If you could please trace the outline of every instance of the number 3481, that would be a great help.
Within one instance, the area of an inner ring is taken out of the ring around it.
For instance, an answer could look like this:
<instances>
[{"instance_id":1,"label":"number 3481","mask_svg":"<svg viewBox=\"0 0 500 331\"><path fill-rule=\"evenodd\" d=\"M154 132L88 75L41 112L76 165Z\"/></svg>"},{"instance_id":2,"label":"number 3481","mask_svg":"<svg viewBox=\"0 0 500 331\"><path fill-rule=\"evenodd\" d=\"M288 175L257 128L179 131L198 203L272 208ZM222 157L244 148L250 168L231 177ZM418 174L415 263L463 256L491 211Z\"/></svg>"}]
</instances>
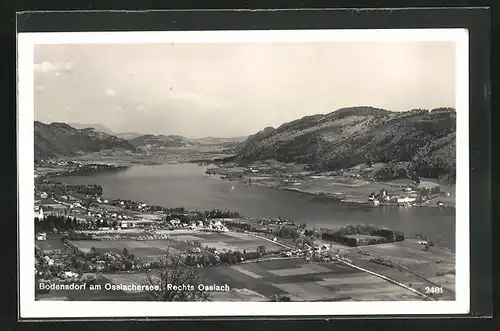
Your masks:
<instances>
[{"instance_id":1,"label":"number 3481","mask_svg":"<svg viewBox=\"0 0 500 331\"><path fill-rule=\"evenodd\" d=\"M441 287L434 286L432 287L425 287L425 293L428 294L442 294L443 292L443 288Z\"/></svg>"}]
</instances>

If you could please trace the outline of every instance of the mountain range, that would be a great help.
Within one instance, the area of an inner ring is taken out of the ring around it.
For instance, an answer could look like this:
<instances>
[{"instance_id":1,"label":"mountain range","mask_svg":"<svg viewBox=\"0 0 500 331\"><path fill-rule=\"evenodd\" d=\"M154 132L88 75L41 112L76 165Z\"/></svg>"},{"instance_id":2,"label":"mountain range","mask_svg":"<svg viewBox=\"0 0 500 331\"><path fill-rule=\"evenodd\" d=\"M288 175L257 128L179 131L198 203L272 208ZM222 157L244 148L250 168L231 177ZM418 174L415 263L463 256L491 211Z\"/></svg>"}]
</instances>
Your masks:
<instances>
[{"instance_id":1,"label":"mountain range","mask_svg":"<svg viewBox=\"0 0 500 331\"><path fill-rule=\"evenodd\" d=\"M185 148L205 146L215 146L229 149L234 147L241 142L247 137L225 138L214 137L194 138L188 138L176 135L160 135L133 133L112 134L110 130L104 126L99 124L84 124L74 123L71 125L64 123L57 122L46 124L35 120L35 159L58 156L70 156L82 153L96 152L107 149L123 149L131 151L139 151L145 148L180 147Z\"/></svg>"},{"instance_id":2,"label":"mountain range","mask_svg":"<svg viewBox=\"0 0 500 331\"><path fill-rule=\"evenodd\" d=\"M134 151L152 147L182 147L217 146L225 148L235 154L230 160L242 163L249 163L260 160L273 159L283 162L293 162L307 165L311 169L322 171L345 169L362 164L385 163L384 167L377 170L374 176L380 179L423 177L440 178L450 182L455 182L456 160L456 111L452 108L439 108L430 110L418 109L396 112L370 107L352 107L340 109L330 113L308 116L283 124L277 128L268 127L248 137L227 138L209 137L194 139L176 135L159 135L127 133L121 137L109 133L110 130L98 124L88 125L79 124L79 129L64 123L45 124L40 122L35 122L35 157L66 155L118 148ZM122 139L128 134L129 140Z\"/></svg>"},{"instance_id":3,"label":"mountain range","mask_svg":"<svg viewBox=\"0 0 500 331\"><path fill-rule=\"evenodd\" d=\"M68 125L72 127L80 130L92 128L96 131L99 132L105 133L111 135L115 135L117 134L107 127L101 124L96 123L92 124L74 123L67 123Z\"/></svg>"},{"instance_id":4,"label":"mountain range","mask_svg":"<svg viewBox=\"0 0 500 331\"><path fill-rule=\"evenodd\" d=\"M418 176L436 178L446 177L448 181L454 182L456 166L455 154L456 146L456 111L451 108L441 108L430 110L418 109L396 112L370 107L352 107L342 109L326 114L313 115L283 124L277 128L269 127L249 137L240 145L235 160L241 163L249 163L257 160L274 159L284 162L293 162L307 164L312 168L320 171L346 169L364 163L382 162L388 164L377 174L384 179Z\"/></svg>"},{"instance_id":5,"label":"mountain range","mask_svg":"<svg viewBox=\"0 0 500 331\"><path fill-rule=\"evenodd\" d=\"M143 135L143 133L131 132L116 133L107 127L101 124L97 123L93 124L73 123L69 123L67 124L77 129L85 129L92 128L96 131L105 133L127 140L129 140L137 137Z\"/></svg>"},{"instance_id":6,"label":"mountain range","mask_svg":"<svg viewBox=\"0 0 500 331\"><path fill-rule=\"evenodd\" d=\"M229 137L231 138L218 137L187 138L183 136L175 135L155 135L149 134L147 135L141 135L128 140L129 142L136 147L140 148L149 147L161 148L162 147L183 147L187 148L191 147L210 146L217 146L225 148L231 148L244 141L248 137Z\"/></svg>"},{"instance_id":7,"label":"mountain range","mask_svg":"<svg viewBox=\"0 0 500 331\"><path fill-rule=\"evenodd\" d=\"M158 135L149 134L145 135L141 135L133 138L128 141L135 147L189 147L194 145L191 140L182 136L174 135Z\"/></svg>"},{"instance_id":8,"label":"mountain range","mask_svg":"<svg viewBox=\"0 0 500 331\"><path fill-rule=\"evenodd\" d=\"M34 127L34 137L35 143L34 147L35 153L35 160L46 157L61 156L68 156L75 155L82 152L97 152L106 149L123 149L133 151L137 150L128 141L106 133L97 131L92 127L81 129L75 128L65 123L56 122L49 124L45 124L35 120Z\"/></svg>"},{"instance_id":9,"label":"mountain range","mask_svg":"<svg viewBox=\"0 0 500 331\"><path fill-rule=\"evenodd\" d=\"M105 126L101 124L68 123L70 126L80 130L92 128L97 132L101 132L127 140L137 147L142 147L150 145L156 147L188 147L198 145L231 145L245 140L248 136L236 137L217 137L189 138L177 135L157 135L134 132L123 132L117 133Z\"/></svg>"}]
</instances>

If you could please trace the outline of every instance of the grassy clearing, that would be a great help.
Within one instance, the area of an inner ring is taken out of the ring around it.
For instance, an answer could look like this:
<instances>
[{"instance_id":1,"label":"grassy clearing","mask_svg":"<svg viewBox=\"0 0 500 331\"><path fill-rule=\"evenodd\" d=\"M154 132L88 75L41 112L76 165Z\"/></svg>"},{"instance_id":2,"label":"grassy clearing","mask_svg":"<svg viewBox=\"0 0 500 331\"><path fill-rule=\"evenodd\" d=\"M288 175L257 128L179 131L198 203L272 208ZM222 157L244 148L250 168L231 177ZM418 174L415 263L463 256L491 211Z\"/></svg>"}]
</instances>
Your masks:
<instances>
[{"instance_id":1,"label":"grassy clearing","mask_svg":"<svg viewBox=\"0 0 500 331\"><path fill-rule=\"evenodd\" d=\"M207 246L222 251L226 250L255 251L259 245L264 245L269 250L279 249L280 246L272 242L249 235L248 234L232 232L221 233L209 232L204 232L188 234L176 234L172 232L172 238L176 241L187 241L191 242L196 241L200 241L203 247Z\"/></svg>"},{"instance_id":2,"label":"grassy clearing","mask_svg":"<svg viewBox=\"0 0 500 331\"><path fill-rule=\"evenodd\" d=\"M46 253L48 253L57 250L66 250L67 248L63 242L59 239L46 239L48 240L36 241L35 243L40 249Z\"/></svg>"},{"instance_id":3,"label":"grassy clearing","mask_svg":"<svg viewBox=\"0 0 500 331\"><path fill-rule=\"evenodd\" d=\"M117 240L103 241L83 240L81 241L71 241L71 243L77 246L82 252L89 252L93 246L98 252L108 252L121 253L125 247L129 253L133 254L140 259L144 261L150 261L156 259L158 255L161 255L167 248L170 244L170 252L177 255L181 250L174 245L171 245L171 241L167 240L136 241L134 240Z\"/></svg>"}]
</instances>

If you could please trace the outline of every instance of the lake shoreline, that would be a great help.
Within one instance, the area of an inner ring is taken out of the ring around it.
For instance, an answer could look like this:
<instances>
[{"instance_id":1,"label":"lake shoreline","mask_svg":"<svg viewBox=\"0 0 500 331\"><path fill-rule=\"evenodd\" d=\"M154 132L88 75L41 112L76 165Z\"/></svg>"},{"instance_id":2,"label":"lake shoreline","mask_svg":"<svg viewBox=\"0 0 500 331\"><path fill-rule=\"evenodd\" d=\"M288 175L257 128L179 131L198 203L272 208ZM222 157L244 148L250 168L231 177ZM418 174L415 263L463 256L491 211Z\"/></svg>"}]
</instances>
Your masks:
<instances>
[{"instance_id":1,"label":"lake shoreline","mask_svg":"<svg viewBox=\"0 0 500 331\"><path fill-rule=\"evenodd\" d=\"M318 189L314 191L298 187L292 187L278 183L279 179L269 175L267 182L252 181L251 185L292 192L308 195L326 202L336 202L344 204L364 206L365 207L376 207L380 206L404 208L409 206L401 206L397 203L380 201L376 206L368 200L369 190L365 188L363 183L360 184L336 182L335 185L340 188L338 193L331 193L327 192L327 184L320 184ZM88 163L84 163L84 166L101 165L107 167L102 169L87 169L86 171L67 169L56 173L46 174L38 178L42 179L76 175L79 176L91 175L105 171L118 171L127 169L136 166L157 166L167 164L196 164L206 170L210 164L216 165L217 171L214 175L222 180L233 180L241 184L247 184L252 177L246 175L243 177L231 179L231 171L225 171L214 163L200 163L201 159L196 161L190 160L183 162L168 162L150 163L145 160L141 163L135 164L129 164L121 162L99 162L95 160ZM456 201L446 201L441 205L429 202L438 200L438 196L434 196L431 200L421 203L412 202L411 207L430 208L447 208L456 209ZM321 180L322 176L311 176L311 178L303 180L306 185L314 180ZM382 186L392 187L399 185L389 182L373 182ZM348 190L356 192L355 197L349 196Z\"/></svg>"},{"instance_id":2,"label":"lake shoreline","mask_svg":"<svg viewBox=\"0 0 500 331\"><path fill-rule=\"evenodd\" d=\"M102 186L104 197L114 199L127 199L144 202L150 205L160 205L175 208L182 206L187 210L207 210L211 209L230 210L253 219L270 217L275 218L289 219L297 223L306 223L312 227L327 227L366 223L381 225L400 230L408 234L421 233L433 237L432 233L442 234L450 247L454 246L455 237L454 232L456 216L451 208L414 208L394 206L377 206L383 208L376 208L368 203L356 203L342 202L335 196L322 195L315 192L303 191L295 187L275 187L266 181L262 183L253 182L249 185L236 180L230 181L207 175L201 166L193 164L165 164L153 167L140 165L123 172L97 174L95 180L90 176L77 176L61 177L60 180L69 184L98 184ZM178 191L169 188L179 187ZM283 195L287 191L291 193Z\"/></svg>"},{"instance_id":3,"label":"lake shoreline","mask_svg":"<svg viewBox=\"0 0 500 331\"><path fill-rule=\"evenodd\" d=\"M455 204L446 204L441 206L437 205L429 204L428 201L424 203L414 203L410 206L401 206L397 203L389 202L381 202L377 205L374 205L367 200L362 200L342 197L347 194L343 192L332 194L324 192L313 192L299 188L291 187L283 185L274 185L270 183L266 183L255 181L249 184L242 178L233 180L238 183L268 188L270 189L287 191L306 195L329 202L363 206L366 207L380 207L378 206L405 208L409 207L432 208L447 208L456 209ZM95 169L90 168L82 169L67 169L51 173L40 175L37 179L41 180L46 179L70 176L91 176L98 173L120 171L133 167L133 165L98 163L105 168ZM348 188L358 188L363 191L362 185L339 183L339 185ZM220 180L227 181L227 178L222 178L223 174L219 174L214 177ZM193 162L187 162L183 163L163 163L168 165L177 164L196 164ZM145 166L157 166L163 164L149 164L145 163L138 165ZM95 163L89 163L84 166L91 166ZM197 164L206 170L206 166ZM388 183L387 186L393 185Z\"/></svg>"},{"instance_id":4,"label":"lake shoreline","mask_svg":"<svg viewBox=\"0 0 500 331\"><path fill-rule=\"evenodd\" d=\"M429 204L430 203L415 203L410 206L401 206L393 202L381 202L377 205L373 205L369 200L360 200L345 198L341 197L345 193L332 194L321 192L312 192L298 188L276 185L255 181L250 184L243 179L234 179L234 181L240 184L252 186L267 187L265 188L293 192L308 195L317 198L323 199L328 202L336 202L344 204L359 205L369 207L380 207L378 206L405 208L408 207L433 208L444 208L455 209L455 204L446 204L442 206ZM343 184L343 186L350 188L358 188L362 190L361 185L353 185ZM229 181L220 175L215 175L214 177L223 181Z\"/></svg>"}]
</instances>

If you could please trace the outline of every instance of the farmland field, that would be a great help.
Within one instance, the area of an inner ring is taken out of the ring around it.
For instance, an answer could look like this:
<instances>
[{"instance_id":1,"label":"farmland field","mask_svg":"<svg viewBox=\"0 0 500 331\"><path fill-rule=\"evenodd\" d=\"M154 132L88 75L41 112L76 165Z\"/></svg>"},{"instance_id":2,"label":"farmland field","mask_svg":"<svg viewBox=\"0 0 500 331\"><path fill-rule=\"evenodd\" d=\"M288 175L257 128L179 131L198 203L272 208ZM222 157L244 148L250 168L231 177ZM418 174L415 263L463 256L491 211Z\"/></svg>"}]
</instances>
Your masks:
<instances>
[{"instance_id":1,"label":"farmland field","mask_svg":"<svg viewBox=\"0 0 500 331\"><path fill-rule=\"evenodd\" d=\"M252 251L256 250L258 246L263 245L269 250L279 249L280 246L272 242L243 233L231 232L220 233L212 232L193 232L189 234L181 234L177 235L173 231L172 236L173 240L178 241L197 241L201 242L202 246L206 246L214 248L221 251L227 250Z\"/></svg>"},{"instance_id":2,"label":"farmland field","mask_svg":"<svg viewBox=\"0 0 500 331\"><path fill-rule=\"evenodd\" d=\"M128 252L145 261L156 259L158 255L162 254L170 244L169 252L175 254L185 249L187 245L183 243L177 243L172 241L166 240L137 241L135 240L105 240L101 241L87 240L82 240L80 241L71 241L71 243L77 246L82 252L89 252L93 246L97 252L110 252L121 253L125 247L128 251Z\"/></svg>"},{"instance_id":3,"label":"farmland field","mask_svg":"<svg viewBox=\"0 0 500 331\"><path fill-rule=\"evenodd\" d=\"M216 267L199 268L200 275L204 284L228 285L232 289L228 292L211 292L210 301L269 301L273 295L287 296L293 301L345 301L404 300L422 300L423 298L406 289L386 281L378 277L341 264L331 263L307 262L301 259L283 259L279 260L264 261L231 265L220 265ZM93 246L98 251L109 251L120 252L125 248L140 258L145 260L154 259L169 244L176 253L190 248L191 244L176 240L193 237L207 245L224 241L235 242L234 246L242 242L259 239L239 234L232 236L224 234L200 233L181 234L171 241L160 240L146 241L125 240L121 241L71 241L85 252ZM353 249L351 256L358 266L371 270L400 281L420 291L430 284L397 269L370 262L370 256L362 255ZM382 255L395 255L407 259L421 257L418 243L406 243L405 249L394 250L391 245L368 248ZM105 273L101 281L116 284L146 284L145 274L132 272L124 273ZM431 276L432 281L444 287L454 283L454 274L435 276L435 263L431 263L432 257L411 266L421 266L419 270ZM111 296L116 300L127 300L133 297L138 298L139 292L130 293L122 291L118 293L102 293L103 300ZM84 297L89 294L82 293L77 296Z\"/></svg>"},{"instance_id":4,"label":"farmland field","mask_svg":"<svg viewBox=\"0 0 500 331\"><path fill-rule=\"evenodd\" d=\"M385 257L398 264L411 270L413 273L408 272L403 268L397 266L391 267L375 263L369 261L372 256L361 255L356 249L351 250L351 258L355 259L356 265L366 269L371 270L401 282L423 293L425 292L425 288L437 284L443 287L444 293L439 295L438 299L445 300L453 300L455 296L455 260L454 253L444 248L438 247L432 247L427 251L423 251L423 246L414 240L407 240L403 242L368 246L363 247L362 250L371 254L375 254L381 257Z\"/></svg>"},{"instance_id":5,"label":"farmland field","mask_svg":"<svg viewBox=\"0 0 500 331\"><path fill-rule=\"evenodd\" d=\"M93 246L99 252L110 252L121 253L125 247L131 253L143 260L153 260L169 246L169 252L175 254L185 251L192 247L192 242L199 241L204 246L212 247L220 251L231 250L240 250L255 251L259 245L264 245L269 250L281 247L269 241L241 233L225 233L182 231L172 231L170 233L172 240L146 240L142 241L126 239L122 240L74 240L70 242L75 245L83 252L89 252Z\"/></svg>"},{"instance_id":6,"label":"farmland field","mask_svg":"<svg viewBox=\"0 0 500 331\"><path fill-rule=\"evenodd\" d=\"M302 259L282 259L198 268L203 282L209 285L227 285L232 289L228 292L212 292L210 301L268 301L274 295L287 296L293 301L332 301L423 300L424 298L400 286L391 283L379 277L339 263L308 262ZM423 293L427 286L443 286L444 292L438 299L449 300L454 298L455 277L454 272L454 253L444 248L432 247L427 251L423 251L423 246L416 240L407 240L403 242L345 249L356 266L367 269L400 282ZM93 247L99 252L112 252L121 253L124 248L143 261L150 261L155 259L169 247L171 253L178 254L193 247L193 242L199 241L203 247L213 247L219 250L240 250L255 251L259 245L265 245L268 250L279 248L275 243L243 233L235 232L220 233L187 230L170 232L171 240L149 240L145 241L129 240L76 240L71 242L84 252L88 252ZM127 273L104 274L103 282L118 284L145 284L145 273ZM398 266L388 266L370 261L377 256L384 257L411 269L415 274L409 272ZM49 250L64 244L57 240L39 242L41 249ZM116 299L137 297L138 293L122 292L116 294ZM115 293L102 293L103 298L115 297ZM82 298L90 294L81 293Z\"/></svg>"},{"instance_id":7,"label":"farmland field","mask_svg":"<svg viewBox=\"0 0 500 331\"><path fill-rule=\"evenodd\" d=\"M275 261L243 264L232 266L222 266L215 268L200 269L205 282L223 285L227 284L233 289L247 289L258 293L268 298L275 294L287 296L293 301L320 301L363 300L411 300L421 300L420 297L405 289L385 281L378 277L364 273L354 269L332 263L308 263L302 260L281 260Z\"/></svg>"},{"instance_id":8,"label":"farmland field","mask_svg":"<svg viewBox=\"0 0 500 331\"><path fill-rule=\"evenodd\" d=\"M49 253L56 250L66 250L67 248L63 242L58 238L53 238L55 239L51 239L36 241L35 243L43 252L48 253Z\"/></svg>"}]
</instances>

